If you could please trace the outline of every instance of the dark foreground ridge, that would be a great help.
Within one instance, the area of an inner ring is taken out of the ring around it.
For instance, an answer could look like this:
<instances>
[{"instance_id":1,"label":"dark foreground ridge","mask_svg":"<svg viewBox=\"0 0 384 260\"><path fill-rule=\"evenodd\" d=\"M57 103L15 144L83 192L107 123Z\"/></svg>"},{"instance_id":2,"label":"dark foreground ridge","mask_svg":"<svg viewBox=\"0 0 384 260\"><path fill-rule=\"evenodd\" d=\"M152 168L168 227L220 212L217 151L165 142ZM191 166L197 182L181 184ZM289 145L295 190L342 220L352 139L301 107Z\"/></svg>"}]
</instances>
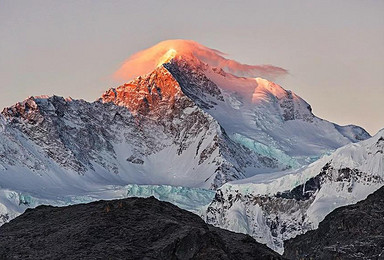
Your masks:
<instances>
[{"instance_id":1,"label":"dark foreground ridge","mask_svg":"<svg viewBox=\"0 0 384 260\"><path fill-rule=\"evenodd\" d=\"M285 249L284 256L291 259L357 259L384 259L384 186L374 193L369 195L367 199L356 204L338 208L328 215L319 225L317 230L310 231L303 235L298 236L285 242Z\"/></svg>"},{"instance_id":2,"label":"dark foreground ridge","mask_svg":"<svg viewBox=\"0 0 384 260\"><path fill-rule=\"evenodd\" d=\"M19 217L0 227L0 259L145 259L265 259L282 259L282 257L265 246L258 243L248 235L239 234L224 230L208 225L196 215L181 209L169 203L152 198L133 198L109 201L102 201L65 207L40 206L35 209L29 209Z\"/></svg>"}]
</instances>

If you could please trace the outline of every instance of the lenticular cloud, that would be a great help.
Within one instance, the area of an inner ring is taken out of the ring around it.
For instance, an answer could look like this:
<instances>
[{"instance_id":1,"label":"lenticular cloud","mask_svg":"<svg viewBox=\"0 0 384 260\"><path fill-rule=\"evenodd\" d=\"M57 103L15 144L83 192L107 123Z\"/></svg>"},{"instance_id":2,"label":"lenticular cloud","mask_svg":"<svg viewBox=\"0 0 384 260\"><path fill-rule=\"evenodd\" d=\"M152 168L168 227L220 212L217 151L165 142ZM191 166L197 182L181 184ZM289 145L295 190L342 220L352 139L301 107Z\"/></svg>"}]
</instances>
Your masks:
<instances>
[{"instance_id":1,"label":"lenticular cloud","mask_svg":"<svg viewBox=\"0 0 384 260\"><path fill-rule=\"evenodd\" d=\"M185 56L193 56L206 63L211 66L221 68L225 71L237 76L252 77L261 77L274 78L288 73L286 69L269 65L254 65L242 64L234 60L225 58L226 54L214 49L209 48L191 40L168 40L159 43L147 49L141 51L133 55L125 61L121 67L114 73L114 78L118 80L129 80L138 76L151 72L159 63L170 50L174 50L178 55Z\"/></svg>"}]
</instances>

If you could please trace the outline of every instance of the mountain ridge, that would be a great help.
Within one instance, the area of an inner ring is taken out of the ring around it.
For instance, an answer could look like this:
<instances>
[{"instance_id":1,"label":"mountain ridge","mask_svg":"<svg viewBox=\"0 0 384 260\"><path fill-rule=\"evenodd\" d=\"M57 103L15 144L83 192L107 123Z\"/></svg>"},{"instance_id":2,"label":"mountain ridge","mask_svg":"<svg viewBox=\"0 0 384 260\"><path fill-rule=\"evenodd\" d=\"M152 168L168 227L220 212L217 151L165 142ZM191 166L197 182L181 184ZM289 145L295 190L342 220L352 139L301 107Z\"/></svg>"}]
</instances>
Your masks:
<instances>
[{"instance_id":1,"label":"mountain ridge","mask_svg":"<svg viewBox=\"0 0 384 260\"><path fill-rule=\"evenodd\" d=\"M293 171L277 173L272 176L256 176L246 179L230 182L224 185L217 190L215 197L207 209L206 221L214 225L237 232L251 234L257 241L268 244L268 246L281 253L284 251L284 241L311 230L316 229L321 221L331 212L338 207L353 204L364 199L384 185L384 129L369 139L347 145L338 149L329 156L325 156L304 168Z\"/></svg>"}]
</instances>

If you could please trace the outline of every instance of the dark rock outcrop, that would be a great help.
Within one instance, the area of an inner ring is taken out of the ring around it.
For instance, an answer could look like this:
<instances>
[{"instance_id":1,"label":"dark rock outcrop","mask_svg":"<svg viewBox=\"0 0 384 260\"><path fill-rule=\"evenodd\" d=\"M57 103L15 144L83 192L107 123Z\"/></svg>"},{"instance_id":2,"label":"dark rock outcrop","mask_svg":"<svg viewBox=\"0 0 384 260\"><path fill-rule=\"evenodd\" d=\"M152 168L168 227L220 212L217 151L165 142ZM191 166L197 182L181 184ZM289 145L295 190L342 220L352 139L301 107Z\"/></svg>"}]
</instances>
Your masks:
<instances>
[{"instance_id":1,"label":"dark rock outcrop","mask_svg":"<svg viewBox=\"0 0 384 260\"><path fill-rule=\"evenodd\" d=\"M248 235L234 233L205 224L203 220L196 215L166 202L161 202L152 197L147 199L141 198L133 198L110 201L102 201L65 207L40 206L35 209L30 209L20 216L8 223L0 227L0 259L163 259L282 259L282 257L265 246L258 243Z\"/></svg>"},{"instance_id":2,"label":"dark rock outcrop","mask_svg":"<svg viewBox=\"0 0 384 260\"><path fill-rule=\"evenodd\" d=\"M367 199L356 204L339 208L330 213L319 225L318 229L296 237L285 242L285 249L284 256L291 259L374 259L384 259L384 186L374 193L369 195Z\"/></svg>"}]
</instances>

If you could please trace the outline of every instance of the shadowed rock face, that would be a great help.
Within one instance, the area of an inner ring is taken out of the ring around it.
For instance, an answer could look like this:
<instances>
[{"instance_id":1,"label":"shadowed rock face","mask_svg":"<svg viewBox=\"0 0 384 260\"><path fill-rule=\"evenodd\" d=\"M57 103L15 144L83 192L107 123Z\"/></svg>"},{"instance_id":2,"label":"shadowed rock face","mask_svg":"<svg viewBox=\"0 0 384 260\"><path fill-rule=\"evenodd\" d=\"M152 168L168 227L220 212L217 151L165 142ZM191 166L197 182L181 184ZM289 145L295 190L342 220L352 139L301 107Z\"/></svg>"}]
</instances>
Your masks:
<instances>
[{"instance_id":1,"label":"shadowed rock face","mask_svg":"<svg viewBox=\"0 0 384 260\"><path fill-rule=\"evenodd\" d=\"M339 208L330 213L319 225L318 229L296 237L285 242L285 249L284 256L293 259L376 259L384 259L384 186L374 193L369 195L367 199L356 204Z\"/></svg>"},{"instance_id":2,"label":"shadowed rock face","mask_svg":"<svg viewBox=\"0 0 384 260\"><path fill-rule=\"evenodd\" d=\"M142 259L284 259L264 245L258 243L248 235L239 234L224 230L205 224L203 220L196 215L181 209L167 202L161 202L152 197L147 199L139 198L134 198L110 201L100 201L92 203L65 207L40 206L35 209L28 210L23 214L0 228L0 259Z\"/></svg>"}]
</instances>

